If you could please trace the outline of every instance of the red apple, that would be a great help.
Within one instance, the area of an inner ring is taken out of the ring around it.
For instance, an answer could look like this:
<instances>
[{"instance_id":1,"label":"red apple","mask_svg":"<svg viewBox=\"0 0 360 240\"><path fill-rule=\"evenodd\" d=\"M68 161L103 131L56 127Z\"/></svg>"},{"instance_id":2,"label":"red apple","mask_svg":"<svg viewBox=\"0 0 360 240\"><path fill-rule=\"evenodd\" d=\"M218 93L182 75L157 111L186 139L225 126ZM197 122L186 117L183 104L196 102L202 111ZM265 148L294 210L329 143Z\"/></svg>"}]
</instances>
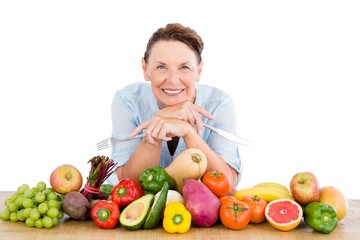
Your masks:
<instances>
[{"instance_id":1,"label":"red apple","mask_svg":"<svg viewBox=\"0 0 360 240\"><path fill-rule=\"evenodd\" d=\"M318 201L320 196L320 189L318 180L316 176L311 172L297 172L292 178L290 182L290 191L293 196L295 201L304 206L305 205L309 203L314 201Z\"/></svg>"},{"instance_id":2,"label":"red apple","mask_svg":"<svg viewBox=\"0 0 360 240\"><path fill-rule=\"evenodd\" d=\"M68 164L63 164L54 169L50 176L50 184L53 190L58 193L64 195L72 191L79 191L82 186L83 182L83 178L82 175L78 169L72 165Z\"/></svg>"}]
</instances>

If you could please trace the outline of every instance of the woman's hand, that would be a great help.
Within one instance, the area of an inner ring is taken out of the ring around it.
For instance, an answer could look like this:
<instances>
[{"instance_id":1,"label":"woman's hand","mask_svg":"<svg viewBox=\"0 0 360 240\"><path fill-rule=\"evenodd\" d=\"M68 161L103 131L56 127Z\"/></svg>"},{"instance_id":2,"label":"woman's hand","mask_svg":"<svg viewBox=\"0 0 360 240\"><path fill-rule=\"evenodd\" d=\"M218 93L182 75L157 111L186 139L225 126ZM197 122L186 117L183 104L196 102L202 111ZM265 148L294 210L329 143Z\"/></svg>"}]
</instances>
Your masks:
<instances>
[{"instance_id":1,"label":"woman's hand","mask_svg":"<svg viewBox=\"0 0 360 240\"><path fill-rule=\"evenodd\" d=\"M148 143L156 145L161 141L169 141L175 136L179 137L183 137L187 135L191 131L195 131L194 127L187 122L174 118L153 117L153 118L141 124L132 132L130 136L136 136L140 131L145 129L146 139Z\"/></svg>"},{"instance_id":2,"label":"woman's hand","mask_svg":"<svg viewBox=\"0 0 360 240\"><path fill-rule=\"evenodd\" d=\"M175 136L179 137L183 137L187 135L189 131L195 131L195 124L199 135L203 129L203 123L201 119L201 115L211 120L215 118L204 109L188 101L181 103L161 109L154 117L143 123L138 126L129 136L135 136L141 131L145 129L146 138L148 142L152 144L156 144L160 141L169 141Z\"/></svg>"},{"instance_id":3,"label":"woman's hand","mask_svg":"<svg viewBox=\"0 0 360 240\"><path fill-rule=\"evenodd\" d=\"M203 123L201 119L201 115L213 121L214 117L204 109L195 104L192 103L188 101L186 101L181 103L161 109L156 115L156 117L169 118L174 118L188 122L191 126L197 126L197 130L200 134L203 129Z\"/></svg>"}]
</instances>

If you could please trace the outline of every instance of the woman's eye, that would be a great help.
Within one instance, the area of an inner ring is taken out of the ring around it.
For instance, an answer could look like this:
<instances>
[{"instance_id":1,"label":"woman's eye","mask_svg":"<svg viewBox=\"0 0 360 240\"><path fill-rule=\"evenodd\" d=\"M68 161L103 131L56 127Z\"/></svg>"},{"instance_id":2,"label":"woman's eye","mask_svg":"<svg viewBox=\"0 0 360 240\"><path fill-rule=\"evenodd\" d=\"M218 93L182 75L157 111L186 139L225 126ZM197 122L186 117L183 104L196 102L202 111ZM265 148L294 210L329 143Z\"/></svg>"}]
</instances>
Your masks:
<instances>
[{"instance_id":1,"label":"woman's eye","mask_svg":"<svg viewBox=\"0 0 360 240\"><path fill-rule=\"evenodd\" d=\"M187 66L181 66L180 70L181 69L182 70L186 70L191 69Z\"/></svg>"},{"instance_id":2,"label":"woman's eye","mask_svg":"<svg viewBox=\"0 0 360 240\"><path fill-rule=\"evenodd\" d=\"M166 69L165 66L161 65L160 65L156 68L161 70Z\"/></svg>"}]
</instances>

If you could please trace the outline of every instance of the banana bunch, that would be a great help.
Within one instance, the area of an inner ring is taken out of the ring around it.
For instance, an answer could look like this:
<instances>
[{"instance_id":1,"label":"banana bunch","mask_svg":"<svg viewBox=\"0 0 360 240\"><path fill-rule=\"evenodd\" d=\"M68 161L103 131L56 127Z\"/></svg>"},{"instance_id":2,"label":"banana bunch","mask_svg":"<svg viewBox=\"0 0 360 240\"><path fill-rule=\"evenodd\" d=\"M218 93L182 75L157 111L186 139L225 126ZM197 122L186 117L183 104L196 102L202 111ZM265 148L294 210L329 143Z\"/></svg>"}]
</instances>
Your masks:
<instances>
[{"instance_id":1,"label":"banana bunch","mask_svg":"<svg viewBox=\"0 0 360 240\"><path fill-rule=\"evenodd\" d=\"M262 182L260 183L259 183L253 186L254 187L273 187L278 188L290 193L289 189L285 186L279 183L273 182Z\"/></svg>"},{"instance_id":2,"label":"banana bunch","mask_svg":"<svg viewBox=\"0 0 360 240\"><path fill-rule=\"evenodd\" d=\"M294 200L293 196L292 196L287 187L281 184L274 182L262 182L260 183L253 186L253 187L242 189L237 190L233 195L236 199L241 200L245 197L248 196L256 196L268 202L270 202L277 199L289 199Z\"/></svg>"}]
</instances>

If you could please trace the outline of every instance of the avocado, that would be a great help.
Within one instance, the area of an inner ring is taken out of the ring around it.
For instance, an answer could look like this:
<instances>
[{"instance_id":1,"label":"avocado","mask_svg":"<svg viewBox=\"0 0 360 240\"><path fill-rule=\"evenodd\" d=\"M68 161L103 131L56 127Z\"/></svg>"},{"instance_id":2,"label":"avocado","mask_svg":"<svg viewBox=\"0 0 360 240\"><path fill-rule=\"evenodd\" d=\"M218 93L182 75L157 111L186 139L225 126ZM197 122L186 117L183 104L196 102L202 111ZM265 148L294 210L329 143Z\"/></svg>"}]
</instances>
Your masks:
<instances>
[{"instance_id":1,"label":"avocado","mask_svg":"<svg viewBox=\"0 0 360 240\"><path fill-rule=\"evenodd\" d=\"M148 229L156 227L161 220L163 216L164 210L166 205L167 195L169 189L169 185L168 182L164 182L164 184L161 190L158 194L155 195L154 201L151 208L149 213L146 219L143 227L144 229Z\"/></svg>"},{"instance_id":2,"label":"avocado","mask_svg":"<svg viewBox=\"0 0 360 240\"><path fill-rule=\"evenodd\" d=\"M147 215L152 205L154 199L154 195L150 193L148 193L137 199L132 202L124 208L120 215L119 220L122 227L128 230L136 230L140 229L143 225L145 221Z\"/></svg>"}]
</instances>

